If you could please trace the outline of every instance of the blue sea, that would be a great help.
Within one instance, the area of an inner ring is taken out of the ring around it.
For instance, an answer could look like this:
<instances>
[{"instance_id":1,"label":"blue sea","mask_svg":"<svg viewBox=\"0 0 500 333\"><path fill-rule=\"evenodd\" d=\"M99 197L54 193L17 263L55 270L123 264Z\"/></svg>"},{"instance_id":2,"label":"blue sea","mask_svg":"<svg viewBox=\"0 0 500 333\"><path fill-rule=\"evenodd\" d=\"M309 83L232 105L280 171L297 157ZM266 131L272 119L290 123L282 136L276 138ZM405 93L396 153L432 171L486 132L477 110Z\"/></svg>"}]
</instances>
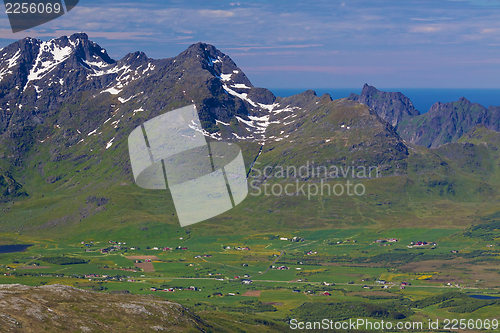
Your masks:
<instances>
[{"instance_id":1,"label":"blue sea","mask_svg":"<svg viewBox=\"0 0 500 333\"><path fill-rule=\"evenodd\" d=\"M417 110L422 113L426 113L434 103L439 102L446 103L456 101L462 97L467 98L470 102L481 104L487 108L491 105L496 106L500 106L500 89L450 89L438 88L434 89L430 88L376 88L382 91L393 92L401 92L411 100ZM358 88L321 88L313 89L319 97L326 92L331 95L333 99L348 97L350 93L360 94L362 87ZM308 89L298 89L269 89L277 96L286 97L300 93Z\"/></svg>"}]
</instances>

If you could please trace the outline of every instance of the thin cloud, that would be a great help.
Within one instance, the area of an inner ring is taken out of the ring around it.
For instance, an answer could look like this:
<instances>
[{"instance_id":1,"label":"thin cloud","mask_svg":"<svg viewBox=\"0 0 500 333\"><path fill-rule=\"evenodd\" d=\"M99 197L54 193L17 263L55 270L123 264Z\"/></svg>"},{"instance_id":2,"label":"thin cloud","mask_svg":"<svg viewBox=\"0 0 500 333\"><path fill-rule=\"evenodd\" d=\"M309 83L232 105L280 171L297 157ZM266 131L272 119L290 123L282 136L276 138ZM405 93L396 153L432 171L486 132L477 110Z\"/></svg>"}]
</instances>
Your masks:
<instances>
[{"instance_id":1,"label":"thin cloud","mask_svg":"<svg viewBox=\"0 0 500 333\"><path fill-rule=\"evenodd\" d=\"M231 17L235 15L234 12L225 10L199 10L198 12L203 16L219 18L223 17L228 18L226 17Z\"/></svg>"},{"instance_id":2,"label":"thin cloud","mask_svg":"<svg viewBox=\"0 0 500 333\"><path fill-rule=\"evenodd\" d=\"M139 49L153 57L162 58L175 55L184 50L184 45L199 41L212 44L232 56L238 57L238 65L256 73L256 77L275 76L278 71L290 71L302 79L322 76L320 74L302 75L299 73L359 73L360 78L371 72L389 78L401 77L410 71L413 76L424 77L425 69L435 63L448 65L450 56L457 60L478 60L496 57L495 52L500 41L500 12L498 8L474 5L472 1L456 2L435 0L430 7L428 1L404 1L388 0L380 2L361 0L355 2L320 0L305 5L298 1L281 2L271 1L237 2L242 0L201 1L137 2L101 2L86 0L66 15L26 32L12 34L6 14L0 21L0 47L23 37L51 38L83 31L107 48L111 54L122 54ZM493 75L500 76L500 67L484 63ZM465 64L453 72L467 73ZM444 70L434 68L431 74L440 73L444 77ZM416 59L426 59L425 65L415 64ZM396 65L402 73L393 73ZM279 80L269 77L270 83ZM491 0L479 0L485 4ZM406 50L409 56L401 56Z\"/></svg>"},{"instance_id":3,"label":"thin cloud","mask_svg":"<svg viewBox=\"0 0 500 333\"><path fill-rule=\"evenodd\" d=\"M409 30L412 32L415 33L431 33L440 31L442 28L434 26L418 26L417 27L413 27Z\"/></svg>"},{"instance_id":4,"label":"thin cloud","mask_svg":"<svg viewBox=\"0 0 500 333\"><path fill-rule=\"evenodd\" d=\"M277 49L298 48L303 48L316 47L320 47L324 45L322 44L308 44L306 45L291 45L271 46L245 46L239 47L225 48L228 50L234 50L245 51L261 49Z\"/></svg>"},{"instance_id":5,"label":"thin cloud","mask_svg":"<svg viewBox=\"0 0 500 333\"><path fill-rule=\"evenodd\" d=\"M250 66L240 67L247 73L255 73L278 72L313 72L335 74L376 74L389 73L397 70L396 68L390 67L375 67L347 66L310 66L288 65L283 66Z\"/></svg>"},{"instance_id":6,"label":"thin cloud","mask_svg":"<svg viewBox=\"0 0 500 333\"><path fill-rule=\"evenodd\" d=\"M420 18L414 18L416 17L410 19L413 21L443 21L452 20L455 18L449 17L438 17Z\"/></svg>"},{"instance_id":7,"label":"thin cloud","mask_svg":"<svg viewBox=\"0 0 500 333\"><path fill-rule=\"evenodd\" d=\"M475 60L465 61L461 61L458 63L467 64L500 64L500 59L496 58L494 58L492 59Z\"/></svg>"},{"instance_id":8,"label":"thin cloud","mask_svg":"<svg viewBox=\"0 0 500 333\"><path fill-rule=\"evenodd\" d=\"M494 29L488 28L490 29L485 29L481 30L481 32L479 33L486 34L496 34L498 33L500 29Z\"/></svg>"},{"instance_id":9,"label":"thin cloud","mask_svg":"<svg viewBox=\"0 0 500 333\"><path fill-rule=\"evenodd\" d=\"M253 52L235 53L231 52L231 56L235 57L236 56L248 57L263 56L263 55L268 56L284 56L289 55L312 56L323 56L336 55L340 53L340 52L336 50L318 51L304 51L285 51L263 52ZM225 52L228 49L224 48L224 49Z\"/></svg>"},{"instance_id":10,"label":"thin cloud","mask_svg":"<svg viewBox=\"0 0 500 333\"><path fill-rule=\"evenodd\" d=\"M22 39L28 37L36 38L47 37L57 38L63 36L67 36L82 31L72 30L58 30L48 31L42 32L34 30L28 30L13 34L10 29L0 29L0 39L16 39L14 40ZM93 31L85 31L90 38L103 38L111 40L135 40L142 41L149 36L153 35L153 33L145 32L115 32Z\"/></svg>"}]
</instances>

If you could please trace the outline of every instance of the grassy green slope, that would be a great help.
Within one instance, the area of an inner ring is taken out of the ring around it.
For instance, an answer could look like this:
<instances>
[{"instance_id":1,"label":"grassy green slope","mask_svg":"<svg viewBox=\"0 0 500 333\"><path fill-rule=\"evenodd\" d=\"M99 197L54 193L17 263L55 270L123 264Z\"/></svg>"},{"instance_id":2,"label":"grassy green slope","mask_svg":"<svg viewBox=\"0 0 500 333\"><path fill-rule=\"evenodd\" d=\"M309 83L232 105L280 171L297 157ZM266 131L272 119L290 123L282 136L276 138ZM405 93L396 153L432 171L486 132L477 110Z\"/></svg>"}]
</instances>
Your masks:
<instances>
[{"instance_id":1,"label":"grassy green slope","mask_svg":"<svg viewBox=\"0 0 500 333\"><path fill-rule=\"evenodd\" d=\"M278 141L271 139L265 144L256 164L261 170L266 166L300 166L314 162L316 166L377 166L382 177L369 179L331 178L327 180L332 187L338 183L345 184L347 180L365 186L367 192L363 196L335 195L297 195L266 195L262 191L264 183L285 185L298 183L306 188L320 185L319 177L273 178L258 177L252 172L250 180L254 186L260 185L260 195L255 187L251 187L249 196L237 207L221 215L188 228L205 235L309 229L345 228L359 226L383 228L412 226L425 227L464 227L474 222L477 215L497 212L498 182L497 154L489 142L494 135L480 137L489 144L449 144L436 149L429 149L404 143L390 127L365 106L346 100L331 101L328 96L312 97L296 111L295 122L289 125L281 119L291 114L276 115L278 123L269 125L269 136L288 135L286 139ZM105 142L115 133L112 127L103 126L101 136L89 136L83 144L78 144L55 151L52 144L38 143L29 152L26 164L12 175L29 195L4 202L0 219L3 232L37 235L52 238L75 238L96 235L105 238L124 235L160 237L181 232L169 192L144 190L136 186L131 177L126 136L117 136L111 149L105 149ZM240 143L248 167L258 154L261 145L254 143ZM64 142L64 134L55 129L51 140ZM136 117L124 110L124 119ZM126 133L130 126L126 125L121 131ZM472 135L469 140L480 140ZM293 101L283 100L282 105Z\"/></svg>"}]
</instances>

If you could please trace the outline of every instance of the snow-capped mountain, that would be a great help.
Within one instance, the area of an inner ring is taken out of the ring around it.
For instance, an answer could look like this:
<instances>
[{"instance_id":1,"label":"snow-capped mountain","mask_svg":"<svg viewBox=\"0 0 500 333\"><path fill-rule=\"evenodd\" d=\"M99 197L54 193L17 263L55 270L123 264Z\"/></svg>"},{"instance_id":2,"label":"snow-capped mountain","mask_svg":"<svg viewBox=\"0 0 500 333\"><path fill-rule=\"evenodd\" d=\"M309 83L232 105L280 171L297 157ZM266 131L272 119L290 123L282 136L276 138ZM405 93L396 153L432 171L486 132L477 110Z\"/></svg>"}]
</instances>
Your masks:
<instances>
[{"instance_id":1,"label":"snow-capped mountain","mask_svg":"<svg viewBox=\"0 0 500 333\"><path fill-rule=\"evenodd\" d=\"M133 220L140 216L140 221L176 219L173 212L158 209L169 200L167 194L157 194L155 203L141 204L152 200L149 191L141 192L135 185L129 157L128 138L131 132L146 121L172 110L192 104L196 104L201 126L195 128L211 140L236 141L242 152L247 172L257 184L269 180L269 173L251 174L250 165L257 166L261 169L280 166L312 171L339 166L354 173L354 167L377 168L377 176L397 176L382 182L385 199L372 198L370 202L388 204L409 187L416 194L422 186L424 193L437 192L435 198L445 195L454 196L454 185L464 181L455 177L464 163L450 160L462 156L486 156L485 148L459 144L445 147L446 159L429 149L407 144L377 109L348 98L334 100L327 94L320 96L310 90L287 98L276 97L267 89L254 87L242 70L226 55L211 45L200 43L192 45L174 58L151 59L141 52L131 53L119 60L111 59L105 49L89 40L86 34L81 33L47 41L25 38L0 50L0 202L4 215L0 229L9 232L20 225L30 230L48 230L54 227L85 225L85 229L94 227L92 215L101 214L99 220L114 223ZM394 108L407 101L397 94L400 104L389 101L377 104L389 115L400 115ZM251 204L257 207L281 207L281 202L269 203L269 197L263 195ZM494 193L480 178L474 193ZM316 182L320 179L310 173L297 176L302 181ZM483 170L496 163L497 155L492 156ZM353 202L342 209L359 212ZM321 219L337 212L321 210ZM295 196L290 198L289 207L298 207ZM480 135L491 136L497 138L496 134L487 132ZM437 173L442 173L444 178L435 178ZM491 150L497 152L496 142Z\"/></svg>"},{"instance_id":2,"label":"snow-capped mountain","mask_svg":"<svg viewBox=\"0 0 500 333\"><path fill-rule=\"evenodd\" d=\"M116 175L131 175L128 159L127 138L132 131L146 121L171 110L195 103L202 127L192 127L205 135L208 139L240 142L248 166L262 153L262 157L273 150L271 162L276 163L285 158L290 163L300 155L288 151L293 148L313 158L321 150L321 160L330 163L334 160L345 161L354 150L359 159L380 161L393 165L393 161L406 158L407 150L394 129L368 108L355 102L336 102L327 95L319 97L311 90L288 98L276 98L268 89L254 87L242 70L226 55L211 45L202 43L192 45L175 57L164 59L151 59L141 52L131 53L119 60L111 59L105 49L88 39L87 34L79 33L72 36L43 41L27 37L0 50L0 175L9 180L9 191L17 192L20 183L5 172L19 168L36 168L38 174L50 184L74 179L66 175L67 169L77 168L80 174L97 174L96 167L102 160L114 167Z\"/></svg>"},{"instance_id":3,"label":"snow-capped mountain","mask_svg":"<svg viewBox=\"0 0 500 333\"><path fill-rule=\"evenodd\" d=\"M245 75L229 57L210 45L199 43L192 46L175 58L157 60L151 59L141 52L130 53L118 61L111 59L104 48L89 40L86 34L81 33L45 41L29 38L18 41L2 49L0 55L0 133L21 127L50 123L58 128L69 129L70 125L53 118L63 104L72 104L78 108L94 109L98 104L101 109L106 103L108 110L93 114L91 118L83 120L76 130L77 134L88 133L98 134L97 128L110 123L118 130L122 117L140 115L146 118L164 112L166 107L174 102L178 106L193 103L197 105L203 125L199 130L213 139L227 139L265 141L265 128L269 125L272 109L278 107L273 94L266 89L254 87ZM85 97L85 103L78 102Z\"/></svg>"}]
</instances>

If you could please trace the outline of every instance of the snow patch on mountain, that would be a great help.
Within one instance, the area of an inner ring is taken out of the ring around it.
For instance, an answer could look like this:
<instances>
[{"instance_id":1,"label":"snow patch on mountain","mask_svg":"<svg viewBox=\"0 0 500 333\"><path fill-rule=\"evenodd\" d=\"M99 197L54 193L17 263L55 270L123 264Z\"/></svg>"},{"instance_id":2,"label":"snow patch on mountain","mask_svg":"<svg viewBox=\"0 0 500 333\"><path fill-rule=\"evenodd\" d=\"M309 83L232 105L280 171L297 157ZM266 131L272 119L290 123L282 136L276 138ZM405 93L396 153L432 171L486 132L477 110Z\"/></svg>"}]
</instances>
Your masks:
<instances>
[{"instance_id":1,"label":"snow patch on mountain","mask_svg":"<svg viewBox=\"0 0 500 333\"><path fill-rule=\"evenodd\" d=\"M255 139L255 137L253 135L245 137L242 137L238 135L239 134L233 132L232 134L238 139L241 140Z\"/></svg>"},{"instance_id":2,"label":"snow patch on mountain","mask_svg":"<svg viewBox=\"0 0 500 333\"><path fill-rule=\"evenodd\" d=\"M107 144L106 146L106 150L110 148L113 144L113 142L115 138L114 136Z\"/></svg>"},{"instance_id":3,"label":"snow patch on mountain","mask_svg":"<svg viewBox=\"0 0 500 333\"><path fill-rule=\"evenodd\" d=\"M290 135L285 133L290 131L281 130L278 136L267 136L266 134L268 127L272 124L280 124L286 126L294 123L296 119L285 122L286 119L296 117L297 115L296 111L302 109L299 107L290 107L290 105L283 107L278 103L266 105L266 104L257 103L261 110L266 110L269 114L262 116L248 116L249 120L246 120L240 117L235 117L239 122L243 124L246 129L254 134L259 135L261 138L254 140L263 143L267 140L280 141L288 138ZM289 114L285 116L284 112Z\"/></svg>"},{"instance_id":4,"label":"snow patch on mountain","mask_svg":"<svg viewBox=\"0 0 500 333\"><path fill-rule=\"evenodd\" d=\"M237 116L236 115L236 119L240 122L246 125L246 126L255 128L257 127L254 123L253 121L249 121Z\"/></svg>"},{"instance_id":5,"label":"snow patch on mountain","mask_svg":"<svg viewBox=\"0 0 500 333\"><path fill-rule=\"evenodd\" d=\"M224 82L232 80L231 79L232 73L230 74L222 74L220 75L220 79Z\"/></svg>"},{"instance_id":6,"label":"snow patch on mountain","mask_svg":"<svg viewBox=\"0 0 500 333\"><path fill-rule=\"evenodd\" d=\"M8 68L12 68L13 67L17 64L17 60L20 58L21 54L21 50L19 49L18 49L14 56L11 58L7 60L8 64Z\"/></svg>"},{"instance_id":7,"label":"snow patch on mountain","mask_svg":"<svg viewBox=\"0 0 500 333\"><path fill-rule=\"evenodd\" d=\"M149 71L151 71L155 69L155 65L151 64L153 63L148 63L147 67L142 71L142 74L144 74ZM139 68L140 68L143 66L141 65Z\"/></svg>"},{"instance_id":8,"label":"snow patch on mountain","mask_svg":"<svg viewBox=\"0 0 500 333\"><path fill-rule=\"evenodd\" d=\"M216 120L216 125L221 124L226 126L230 126L230 124L228 123L223 122L219 120Z\"/></svg>"},{"instance_id":9,"label":"snow patch on mountain","mask_svg":"<svg viewBox=\"0 0 500 333\"><path fill-rule=\"evenodd\" d=\"M140 92L140 93L133 95L128 98L124 99L126 98L118 97L118 99L122 104L127 102L138 96L144 92Z\"/></svg>"},{"instance_id":10,"label":"snow patch on mountain","mask_svg":"<svg viewBox=\"0 0 500 333\"><path fill-rule=\"evenodd\" d=\"M244 128L251 133L259 136L259 138L251 137L246 137L246 139L255 139L255 141L265 141L266 137L265 133L267 128L270 124L279 124L281 121L270 121L270 115L265 115L260 117L252 116L248 116L249 120L244 119L238 116L235 117L239 122L243 124Z\"/></svg>"},{"instance_id":11,"label":"snow patch on mountain","mask_svg":"<svg viewBox=\"0 0 500 333\"><path fill-rule=\"evenodd\" d=\"M232 88L246 89L250 89L252 88L247 86L244 84L239 83L231 85Z\"/></svg>"},{"instance_id":12,"label":"snow patch on mountain","mask_svg":"<svg viewBox=\"0 0 500 333\"><path fill-rule=\"evenodd\" d=\"M252 106L257 107L257 104L251 100L246 96L249 94L245 93L238 93L235 91L231 89L226 85L223 85L224 90L225 90L230 94L239 98L247 102L252 105Z\"/></svg>"},{"instance_id":13,"label":"snow patch on mountain","mask_svg":"<svg viewBox=\"0 0 500 333\"><path fill-rule=\"evenodd\" d=\"M120 67L116 66L109 68L103 68L95 69L93 68L94 73L91 73L87 75L87 80L91 78L91 77L95 77L112 74L121 72L121 71L125 72L121 74L123 74L128 72L131 71L129 65L125 65Z\"/></svg>"},{"instance_id":14,"label":"snow patch on mountain","mask_svg":"<svg viewBox=\"0 0 500 333\"><path fill-rule=\"evenodd\" d=\"M190 125L188 125L189 127L190 128L204 135L204 136L212 138L212 139L221 140L221 133L219 132L214 133L210 133L204 129L199 126L198 124L193 121L192 120Z\"/></svg>"},{"instance_id":15,"label":"snow patch on mountain","mask_svg":"<svg viewBox=\"0 0 500 333\"><path fill-rule=\"evenodd\" d=\"M292 112L296 110L300 110L300 108L298 107L290 107L290 105L288 105L284 108L280 109L272 110L272 113L276 115L283 112ZM277 106L281 106L277 103L273 104L273 105Z\"/></svg>"},{"instance_id":16,"label":"snow patch on mountain","mask_svg":"<svg viewBox=\"0 0 500 333\"><path fill-rule=\"evenodd\" d=\"M30 82L42 79L46 75L56 68L57 66L70 57L74 49L70 46L62 47L56 44L55 40L53 39L48 41L41 43L39 51L35 62L28 75L28 79L23 91L27 88Z\"/></svg>"},{"instance_id":17,"label":"snow patch on mountain","mask_svg":"<svg viewBox=\"0 0 500 333\"><path fill-rule=\"evenodd\" d=\"M144 110L141 106L140 108L133 111L133 115L134 115L138 112L143 112Z\"/></svg>"},{"instance_id":18,"label":"snow patch on mountain","mask_svg":"<svg viewBox=\"0 0 500 333\"><path fill-rule=\"evenodd\" d=\"M99 128L100 127L97 128L94 130L88 133L87 136L89 136L95 134Z\"/></svg>"},{"instance_id":19,"label":"snow patch on mountain","mask_svg":"<svg viewBox=\"0 0 500 333\"><path fill-rule=\"evenodd\" d=\"M212 67L214 66L214 64L218 63L222 63L220 56L219 55L217 59L213 58L208 55L207 58L208 65Z\"/></svg>"},{"instance_id":20,"label":"snow patch on mountain","mask_svg":"<svg viewBox=\"0 0 500 333\"><path fill-rule=\"evenodd\" d=\"M271 104L267 104L257 103L260 107L269 111L273 111L275 107L279 106L279 104L277 103Z\"/></svg>"},{"instance_id":21,"label":"snow patch on mountain","mask_svg":"<svg viewBox=\"0 0 500 333\"><path fill-rule=\"evenodd\" d=\"M119 94L122 90L123 89L118 89L114 87L113 87L106 89L100 92L102 93L107 92L113 95L115 95Z\"/></svg>"},{"instance_id":22,"label":"snow patch on mountain","mask_svg":"<svg viewBox=\"0 0 500 333\"><path fill-rule=\"evenodd\" d=\"M7 67L6 69L4 69L0 70L0 81L2 81L3 77L9 74L13 74L13 72L9 70L8 69Z\"/></svg>"},{"instance_id":23,"label":"snow patch on mountain","mask_svg":"<svg viewBox=\"0 0 500 333\"><path fill-rule=\"evenodd\" d=\"M88 66L93 67L98 67L100 69L104 67L108 67L111 65L107 63L102 61L97 61L93 62L91 61L87 61L83 60L83 62L87 64ZM96 58L95 54L93 57Z\"/></svg>"},{"instance_id":24,"label":"snow patch on mountain","mask_svg":"<svg viewBox=\"0 0 500 333\"><path fill-rule=\"evenodd\" d=\"M248 118L256 123L258 127L265 128L266 128L271 124L278 124L280 123L279 119L278 121L269 121L270 117L270 115L264 115L266 116L258 117L252 116L248 116Z\"/></svg>"},{"instance_id":25,"label":"snow patch on mountain","mask_svg":"<svg viewBox=\"0 0 500 333\"><path fill-rule=\"evenodd\" d=\"M88 79L93 76L99 76L116 73L120 73L116 78L116 84L102 91L101 93L108 92L114 95L120 93L124 87L131 83L131 82L141 78L144 73L154 70L155 66L148 62L148 66L141 72L138 70L145 65L139 66L136 70L132 70L130 65L126 65L119 67L115 67L101 71L96 72L87 76L87 80ZM146 74L149 75L150 73Z\"/></svg>"},{"instance_id":26,"label":"snow patch on mountain","mask_svg":"<svg viewBox=\"0 0 500 333\"><path fill-rule=\"evenodd\" d=\"M14 74L13 73L10 69L18 64L17 61L21 56L21 49L18 49L16 53L11 57L7 59L7 67L0 70L0 82L6 75L10 74ZM2 60L4 60L3 58L8 54L6 53L5 52L2 56ZM19 89L19 87L16 88Z\"/></svg>"}]
</instances>

